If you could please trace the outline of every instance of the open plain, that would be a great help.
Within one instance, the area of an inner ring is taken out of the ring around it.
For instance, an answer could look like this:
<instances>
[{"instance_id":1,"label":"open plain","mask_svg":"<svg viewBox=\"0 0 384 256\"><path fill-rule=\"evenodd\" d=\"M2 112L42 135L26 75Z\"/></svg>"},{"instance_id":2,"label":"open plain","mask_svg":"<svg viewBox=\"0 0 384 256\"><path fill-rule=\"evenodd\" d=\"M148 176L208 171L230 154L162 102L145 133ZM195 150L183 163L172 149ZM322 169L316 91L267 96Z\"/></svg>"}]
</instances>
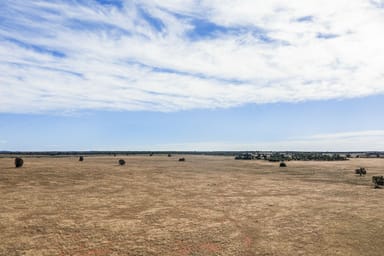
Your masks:
<instances>
[{"instance_id":1,"label":"open plain","mask_svg":"<svg viewBox=\"0 0 384 256\"><path fill-rule=\"evenodd\" d=\"M186 162L178 162L179 156L155 155L151 156L86 156L83 162L78 161L78 157L24 157L24 167L15 169L12 157L0 157L0 255L8 256L25 255L71 255L75 256L132 255L384 255L384 189L372 189L371 175L384 175L384 159L354 159L338 162L290 161L287 168L279 168L277 163L262 161L236 161L231 157L207 156L185 156ZM368 174L362 177L355 175L354 170L359 167L366 167ZM117 162L121 157L127 164L120 167Z\"/></svg>"}]
</instances>

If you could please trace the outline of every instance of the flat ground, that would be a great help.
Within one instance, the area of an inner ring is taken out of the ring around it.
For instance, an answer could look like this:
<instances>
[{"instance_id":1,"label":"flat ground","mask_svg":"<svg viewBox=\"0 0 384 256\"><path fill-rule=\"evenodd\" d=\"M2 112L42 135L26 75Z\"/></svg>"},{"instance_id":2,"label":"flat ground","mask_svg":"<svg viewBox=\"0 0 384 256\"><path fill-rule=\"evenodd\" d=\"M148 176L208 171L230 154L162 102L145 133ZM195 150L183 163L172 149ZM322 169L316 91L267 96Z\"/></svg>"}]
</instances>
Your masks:
<instances>
[{"instance_id":1,"label":"flat ground","mask_svg":"<svg viewBox=\"0 0 384 256\"><path fill-rule=\"evenodd\" d=\"M84 162L79 162L77 157L54 158L44 157L25 157L24 168L14 169L12 158L0 158L0 255L98 255L303 255L384 255L384 189L372 189L371 175L384 175L384 159L357 159L341 162L288 162L288 168L279 168L278 164L261 161L236 161L231 157L199 156L186 156L186 162L177 162L179 156L154 155L156 156L125 156L85 157ZM366 167L368 172L366 178L354 175L354 169L361 166ZM122 157L128 163L124 166L118 166L116 161Z\"/></svg>"}]
</instances>

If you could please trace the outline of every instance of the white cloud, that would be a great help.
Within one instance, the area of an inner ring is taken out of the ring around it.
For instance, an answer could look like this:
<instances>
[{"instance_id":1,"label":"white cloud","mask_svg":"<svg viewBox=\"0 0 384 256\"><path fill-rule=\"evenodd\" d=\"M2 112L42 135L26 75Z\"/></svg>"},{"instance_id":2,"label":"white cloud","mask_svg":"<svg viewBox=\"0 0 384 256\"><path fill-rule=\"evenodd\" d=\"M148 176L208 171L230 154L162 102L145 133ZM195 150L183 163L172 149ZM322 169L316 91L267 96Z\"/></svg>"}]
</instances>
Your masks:
<instances>
[{"instance_id":1,"label":"white cloud","mask_svg":"<svg viewBox=\"0 0 384 256\"><path fill-rule=\"evenodd\" d=\"M384 21L384 11L382 2L361 0L291 1L218 0L158 1L124 1L123 8L98 5L92 1L15 1L5 0L0 16L3 21L0 29L0 112L37 112L91 109L146 110L171 111L184 109L229 107L248 103L289 102L336 98L349 98L384 93L384 36L382 32ZM203 20L206 24L205 29L214 24L219 27L213 37L192 38L187 35ZM155 18L162 27L161 32L155 29L140 10ZM58 57L59 52L65 56Z\"/></svg>"}]
</instances>

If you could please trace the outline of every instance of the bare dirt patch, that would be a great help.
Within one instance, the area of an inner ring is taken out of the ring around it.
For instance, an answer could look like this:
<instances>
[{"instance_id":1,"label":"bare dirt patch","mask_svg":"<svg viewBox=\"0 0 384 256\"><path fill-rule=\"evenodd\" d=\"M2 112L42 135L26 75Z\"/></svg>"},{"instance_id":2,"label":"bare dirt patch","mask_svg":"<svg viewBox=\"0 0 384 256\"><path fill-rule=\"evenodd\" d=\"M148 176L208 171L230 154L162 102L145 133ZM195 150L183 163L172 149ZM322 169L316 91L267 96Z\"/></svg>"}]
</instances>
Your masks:
<instances>
[{"instance_id":1,"label":"bare dirt patch","mask_svg":"<svg viewBox=\"0 0 384 256\"><path fill-rule=\"evenodd\" d=\"M13 158L0 158L0 255L10 256L15 255L156 255L384 255L384 214L383 207L384 189L373 189L371 183L372 175L384 175L384 159L356 159L340 162L287 162L288 168L279 168L279 164L262 161L236 161L229 157L199 156L186 156L186 162L177 161L181 156L155 155L151 156L85 157L83 162L79 162L77 157L54 158L44 157L24 157L24 167L15 169ZM367 168L367 175L362 177L354 174L354 170L360 166ZM120 157L126 159L126 165L120 167L117 161Z\"/></svg>"}]
</instances>

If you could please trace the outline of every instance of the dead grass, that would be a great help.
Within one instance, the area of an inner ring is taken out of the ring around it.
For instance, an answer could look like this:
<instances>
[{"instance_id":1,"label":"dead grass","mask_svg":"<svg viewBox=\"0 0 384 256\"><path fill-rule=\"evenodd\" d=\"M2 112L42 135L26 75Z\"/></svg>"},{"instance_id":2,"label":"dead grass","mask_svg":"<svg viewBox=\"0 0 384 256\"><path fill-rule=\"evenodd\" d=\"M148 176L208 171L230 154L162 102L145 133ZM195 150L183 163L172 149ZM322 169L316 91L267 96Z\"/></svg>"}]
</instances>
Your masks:
<instances>
[{"instance_id":1,"label":"dead grass","mask_svg":"<svg viewBox=\"0 0 384 256\"><path fill-rule=\"evenodd\" d=\"M84 162L79 162L77 157L56 158L40 157L24 158L24 168L14 169L12 158L0 158L0 255L72 255L76 256L129 255L384 255L384 214L383 207L384 190L372 189L371 180L372 175L384 175L384 159L358 159L342 162L288 162L288 168L279 168L279 164L262 161L237 161L227 157L199 156L188 156L186 162L180 163L177 154L171 157L155 155L151 156L124 156L127 165L119 166L115 157L86 157ZM356 176L353 171L360 166L365 167L369 173L364 177Z\"/></svg>"}]
</instances>

